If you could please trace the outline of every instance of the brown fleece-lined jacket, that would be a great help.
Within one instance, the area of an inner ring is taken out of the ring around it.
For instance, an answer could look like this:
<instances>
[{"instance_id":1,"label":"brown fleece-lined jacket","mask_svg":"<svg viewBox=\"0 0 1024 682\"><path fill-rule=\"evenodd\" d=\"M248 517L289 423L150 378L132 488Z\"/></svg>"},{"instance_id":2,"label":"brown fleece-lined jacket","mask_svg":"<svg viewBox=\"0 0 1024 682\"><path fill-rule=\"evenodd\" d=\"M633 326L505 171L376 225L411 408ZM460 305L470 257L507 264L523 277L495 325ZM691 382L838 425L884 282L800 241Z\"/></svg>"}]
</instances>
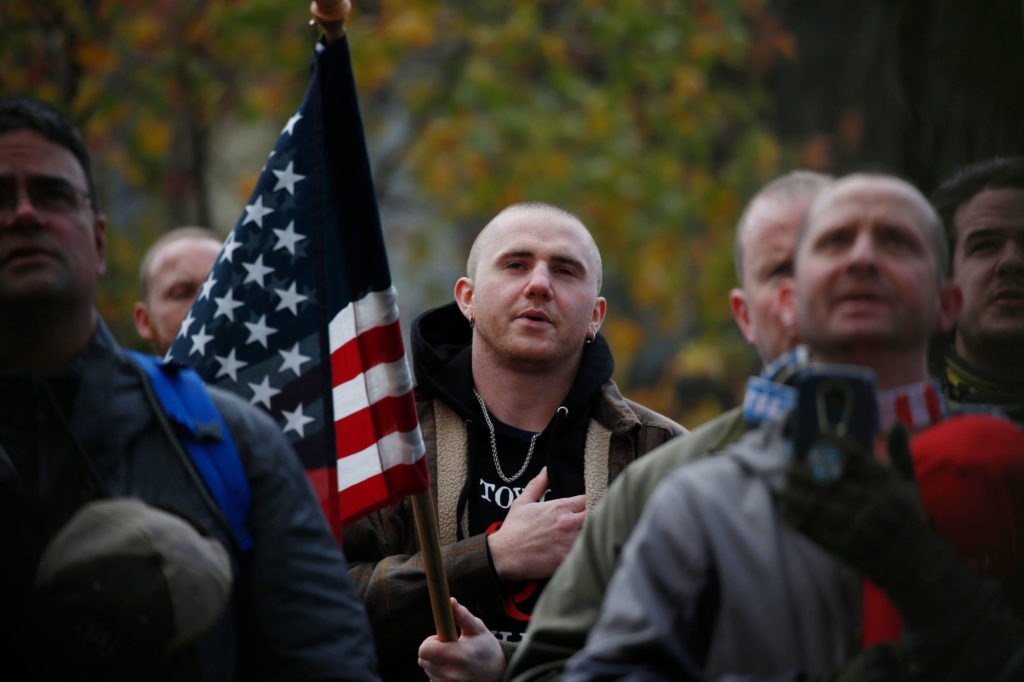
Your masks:
<instances>
[{"instance_id":1,"label":"brown fleece-lined jacket","mask_svg":"<svg viewBox=\"0 0 1024 682\"><path fill-rule=\"evenodd\" d=\"M410 499L359 520L344 531L344 550L350 566L349 572L370 616L384 679L406 681L426 678L417 665L417 650L424 638L436 633ZM430 469L431 486L436 504L440 539L451 595L486 623L502 613L504 592L488 555L486 534L468 535L466 518L456 519L457 501L468 474L466 423L453 410L440 401L418 396L417 406ZM584 472L587 510L591 509L607 489L608 485L631 461L685 431L677 423L622 396L614 382L609 380L601 387L601 397L591 415L585 441ZM465 539L457 540L459 524ZM503 644L509 657L513 646Z\"/></svg>"}]
</instances>

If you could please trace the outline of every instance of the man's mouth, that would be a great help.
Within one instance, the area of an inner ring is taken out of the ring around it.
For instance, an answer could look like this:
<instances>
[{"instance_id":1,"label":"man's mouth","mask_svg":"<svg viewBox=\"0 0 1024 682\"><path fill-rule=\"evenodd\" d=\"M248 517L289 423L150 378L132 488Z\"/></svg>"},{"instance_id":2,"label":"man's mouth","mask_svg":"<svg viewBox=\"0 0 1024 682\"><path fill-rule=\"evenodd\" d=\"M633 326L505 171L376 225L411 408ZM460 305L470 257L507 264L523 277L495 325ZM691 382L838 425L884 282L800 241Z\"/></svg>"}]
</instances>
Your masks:
<instances>
[{"instance_id":1,"label":"man's mouth","mask_svg":"<svg viewBox=\"0 0 1024 682\"><path fill-rule=\"evenodd\" d=\"M517 319L523 319L536 322L550 323L550 319L547 315L540 311L526 311L517 315Z\"/></svg>"},{"instance_id":2,"label":"man's mouth","mask_svg":"<svg viewBox=\"0 0 1024 682\"><path fill-rule=\"evenodd\" d=\"M884 299L877 294L872 292L855 292L843 294L836 298L836 303L873 303L880 302Z\"/></svg>"},{"instance_id":3,"label":"man's mouth","mask_svg":"<svg viewBox=\"0 0 1024 682\"><path fill-rule=\"evenodd\" d=\"M994 303L1019 304L1024 304L1024 288L1012 287L1001 287L995 291L991 299Z\"/></svg>"},{"instance_id":4,"label":"man's mouth","mask_svg":"<svg viewBox=\"0 0 1024 682\"><path fill-rule=\"evenodd\" d=\"M51 255L47 250L41 247L32 245L33 246L22 246L9 249L0 252L0 265L5 265L19 260L36 258L42 256L47 257Z\"/></svg>"},{"instance_id":5,"label":"man's mouth","mask_svg":"<svg viewBox=\"0 0 1024 682\"><path fill-rule=\"evenodd\" d=\"M834 298L830 308L840 314L856 316L865 315L874 315L879 309L887 304L887 298L876 291L861 290L845 291Z\"/></svg>"}]
</instances>

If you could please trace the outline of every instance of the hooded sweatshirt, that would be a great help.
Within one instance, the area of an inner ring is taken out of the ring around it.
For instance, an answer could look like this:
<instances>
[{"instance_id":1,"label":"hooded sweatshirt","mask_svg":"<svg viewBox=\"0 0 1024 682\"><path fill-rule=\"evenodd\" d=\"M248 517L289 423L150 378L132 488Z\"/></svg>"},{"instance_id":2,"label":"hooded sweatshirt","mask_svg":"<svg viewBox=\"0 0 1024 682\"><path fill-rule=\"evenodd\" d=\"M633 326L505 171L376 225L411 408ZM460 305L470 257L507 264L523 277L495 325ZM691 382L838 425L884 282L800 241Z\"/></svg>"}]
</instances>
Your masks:
<instances>
[{"instance_id":1,"label":"hooded sweatshirt","mask_svg":"<svg viewBox=\"0 0 1024 682\"><path fill-rule=\"evenodd\" d=\"M607 343L600 334L584 348L580 369L571 388L543 431L536 434L505 424L488 414L494 432L494 448L491 443L491 431L474 390L471 363L472 330L454 302L425 313L415 320L412 331L413 366L418 386L418 398L428 395L443 402L465 421L467 430L468 474L458 498L457 517L467 519L469 535L495 532L501 525L511 503L544 466L548 467L549 487L544 499L557 499L583 494L585 490L583 471L584 447L591 414L613 372L614 361ZM500 639L519 641L541 587L536 580L506 585L505 619L487 623ZM457 537L463 539L466 531L460 526ZM505 481L495 465L495 458L500 465Z\"/></svg>"},{"instance_id":2,"label":"hooded sweatshirt","mask_svg":"<svg viewBox=\"0 0 1024 682\"><path fill-rule=\"evenodd\" d=\"M585 493L588 511L600 499L610 482L634 459L686 431L673 421L623 397L610 377L613 367L610 351L600 335L586 347L576 381L540 435L521 431L489 417L496 433L494 450L482 408L473 391L471 364L472 328L453 303L426 312L412 323L411 349L417 382L416 397L438 520L438 531L450 594L486 623L499 639L506 656L510 656L524 629L541 586L535 583L506 584L499 578L490 560L487 537L505 517L512 501L545 464L549 466L549 499ZM378 650L389 652L380 661L383 680L407 681L426 678L417 665L417 652L422 640L436 632L411 500L406 499L345 527L344 548L349 561L349 573L367 607ZM511 482L501 480L493 461L496 450L500 467ZM536 435L534 452L521 474L531 440Z\"/></svg>"}]
</instances>

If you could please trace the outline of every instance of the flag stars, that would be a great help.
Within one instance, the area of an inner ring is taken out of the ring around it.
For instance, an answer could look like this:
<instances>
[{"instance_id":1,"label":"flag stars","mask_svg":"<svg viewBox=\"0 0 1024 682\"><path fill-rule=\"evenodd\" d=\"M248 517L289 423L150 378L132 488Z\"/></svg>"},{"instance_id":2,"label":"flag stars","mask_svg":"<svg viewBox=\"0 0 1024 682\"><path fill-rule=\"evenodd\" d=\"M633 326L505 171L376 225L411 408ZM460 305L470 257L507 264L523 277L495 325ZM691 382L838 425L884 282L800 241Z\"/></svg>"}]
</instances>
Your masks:
<instances>
[{"instance_id":1,"label":"flag stars","mask_svg":"<svg viewBox=\"0 0 1024 682\"><path fill-rule=\"evenodd\" d=\"M214 298L216 305L216 310L214 314L214 319L223 315L228 318L231 322L234 322L234 310L244 305L243 301L236 301L233 297L233 290L228 290L224 296Z\"/></svg>"},{"instance_id":2,"label":"flag stars","mask_svg":"<svg viewBox=\"0 0 1024 682\"><path fill-rule=\"evenodd\" d=\"M283 362L279 371L283 373L284 371L289 370L293 371L296 376L301 376L301 368L303 364L311 360L311 356L305 356L299 352L299 343L295 343L291 350L279 350L278 353L282 356Z\"/></svg>"},{"instance_id":3,"label":"flag stars","mask_svg":"<svg viewBox=\"0 0 1024 682\"><path fill-rule=\"evenodd\" d=\"M191 307L182 321L177 334L175 338L187 336L189 328L196 320L192 313Z\"/></svg>"},{"instance_id":4,"label":"flag stars","mask_svg":"<svg viewBox=\"0 0 1024 682\"><path fill-rule=\"evenodd\" d=\"M283 129L283 133L287 133L290 135L294 134L294 129L296 124L303 118L300 113L296 113L290 118L286 124Z\"/></svg>"},{"instance_id":5,"label":"flag stars","mask_svg":"<svg viewBox=\"0 0 1024 682\"><path fill-rule=\"evenodd\" d=\"M233 381L237 383L237 371L245 367L248 364L236 358L236 352L233 347L229 352L227 356L214 355L215 360L221 365L215 377L218 379L223 376L229 376Z\"/></svg>"},{"instance_id":6,"label":"flag stars","mask_svg":"<svg viewBox=\"0 0 1024 682\"><path fill-rule=\"evenodd\" d=\"M200 291L197 297L197 300L204 300L209 298L213 289L217 282L216 278L211 275L202 283Z\"/></svg>"},{"instance_id":7,"label":"flag stars","mask_svg":"<svg viewBox=\"0 0 1024 682\"><path fill-rule=\"evenodd\" d=\"M266 169L266 165L272 160L276 153L276 150L271 150L266 161L261 168L261 174L265 173Z\"/></svg>"},{"instance_id":8,"label":"flag stars","mask_svg":"<svg viewBox=\"0 0 1024 682\"><path fill-rule=\"evenodd\" d=\"M214 336L206 334L206 326L204 323L197 333L191 337L192 347L189 355L198 353L201 356L205 354L206 350L206 345Z\"/></svg>"},{"instance_id":9,"label":"flag stars","mask_svg":"<svg viewBox=\"0 0 1024 682\"><path fill-rule=\"evenodd\" d=\"M305 415L303 407L300 403L294 411L282 410L280 414L285 418L286 422L282 430L284 434L290 431L294 431L298 434L299 438L303 438L306 425L314 421L314 418Z\"/></svg>"},{"instance_id":10,"label":"flag stars","mask_svg":"<svg viewBox=\"0 0 1024 682\"><path fill-rule=\"evenodd\" d=\"M278 331L266 325L266 315L262 315L256 323L245 322L245 325L249 331L249 335L246 344L259 343L265 348L268 348L268 337Z\"/></svg>"},{"instance_id":11,"label":"flag stars","mask_svg":"<svg viewBox=\"0 0 1024 682\"><path fill-rule=\"evenodd\" d=\"M252 204L245 205L245 211L246 215L243 222L243 226L253 222L261 229L263 226L263 218L267 215L274 213L274 208L264 207L263 204L262 195L256 198L256 201Z\"/></svg>"},{"instance_id":12,"label":"flag stars","mask_svg":"<svg viewBox=\"0 0 1024 682\"><path fill-rule=\"evenodd\" d=\"M267 410L271 409L271 399L282 391L271 386L269 382L269 376L265 375L261 383L257 384L248 382L248 385L253 392L253 396L250 400L251 405L262 404Z\"/></svg>"},{"instance_id":13,"label":"flag stars","mask_svg":"<svg viewBox=\"0 0 1024 682\"><path fill-rule=\"evenodd\" d=\"M241 248L242 244L236 240L236 234L233 230L222 247L222 251L219 258L228 262L233 262L233 254L236 249Z\"/></svg>"},{"instance_id":14,"label":"flag stars","mask_svg":"<svg viewBox=\"0 0 1024 682\"><path fill-rule=\"evenodd\" d=\"M288 289L274 289L274 291L281 300L276 307L276 311L280 311L287 308L293 315L298 315L298 305L306 301L309 297L296 291L296 283L293 281Z\"/></svg>"},{"instance_id":15,"label":"flag stars","mask_svg":"<svg viewBox=\"0 0 1024 682\"><path fill-rule=\"evenodd\" d=\"M294 224L292 220L284 230L274 228L273 231L277 238L274 250L287 249L292 256L296 256L296 245L301 241L305 240L306 237L295 232Z\"/></svg>"},{"instance_id":16,"label":"flag stars","mask_svg":"<svg viewBox=\"0 0 1024 682\"><path fill-rule=\"evenodd\" d=\"M244 263L242 264L247 273L243 285L254 281L259 287L264 288L264 279L268 273L273 272L273 268L267 267L263 264L263 256L262 254L252 263Z\"/></svg>"},{"instance_id":17,"label":"flag stars","mask_svg":"<svg viewBox=\"0 0 1024 682\"><path fill-rule=\"evenodd\" d=\"M294 196L296 183L306 178L306 176L299 174L293 172L294 162L290 161L284 171L273 170L274 175L278 178L274 191L278 191L283 188L287 190L290 195Z\"/></svg>"}]
</instances>

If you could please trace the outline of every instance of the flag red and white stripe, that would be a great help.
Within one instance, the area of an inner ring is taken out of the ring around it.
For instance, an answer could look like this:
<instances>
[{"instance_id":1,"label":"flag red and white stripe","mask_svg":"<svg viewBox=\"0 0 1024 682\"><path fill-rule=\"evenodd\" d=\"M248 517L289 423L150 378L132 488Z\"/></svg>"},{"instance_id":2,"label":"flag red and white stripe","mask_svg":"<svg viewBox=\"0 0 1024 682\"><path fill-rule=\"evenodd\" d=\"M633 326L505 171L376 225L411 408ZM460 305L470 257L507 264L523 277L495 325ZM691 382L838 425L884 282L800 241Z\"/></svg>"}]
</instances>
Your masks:
<instances>
[{"instance_id":1,"label":"flag red and white stripe","mask_svg":"<svg viewBox=\"0 0 1024 682\"><path fill-rule=\"evenodd\" d=\"M372 292L345 307L329 324L329 336L331 349L332 399L338 459L337 474L342 524L389 503L395 497L419 492L422 488L419 478L425 452L419 431L410 372L405 357L397 306L397 291L392 287L385 292Z\"/></svg>"}]
</instances>

